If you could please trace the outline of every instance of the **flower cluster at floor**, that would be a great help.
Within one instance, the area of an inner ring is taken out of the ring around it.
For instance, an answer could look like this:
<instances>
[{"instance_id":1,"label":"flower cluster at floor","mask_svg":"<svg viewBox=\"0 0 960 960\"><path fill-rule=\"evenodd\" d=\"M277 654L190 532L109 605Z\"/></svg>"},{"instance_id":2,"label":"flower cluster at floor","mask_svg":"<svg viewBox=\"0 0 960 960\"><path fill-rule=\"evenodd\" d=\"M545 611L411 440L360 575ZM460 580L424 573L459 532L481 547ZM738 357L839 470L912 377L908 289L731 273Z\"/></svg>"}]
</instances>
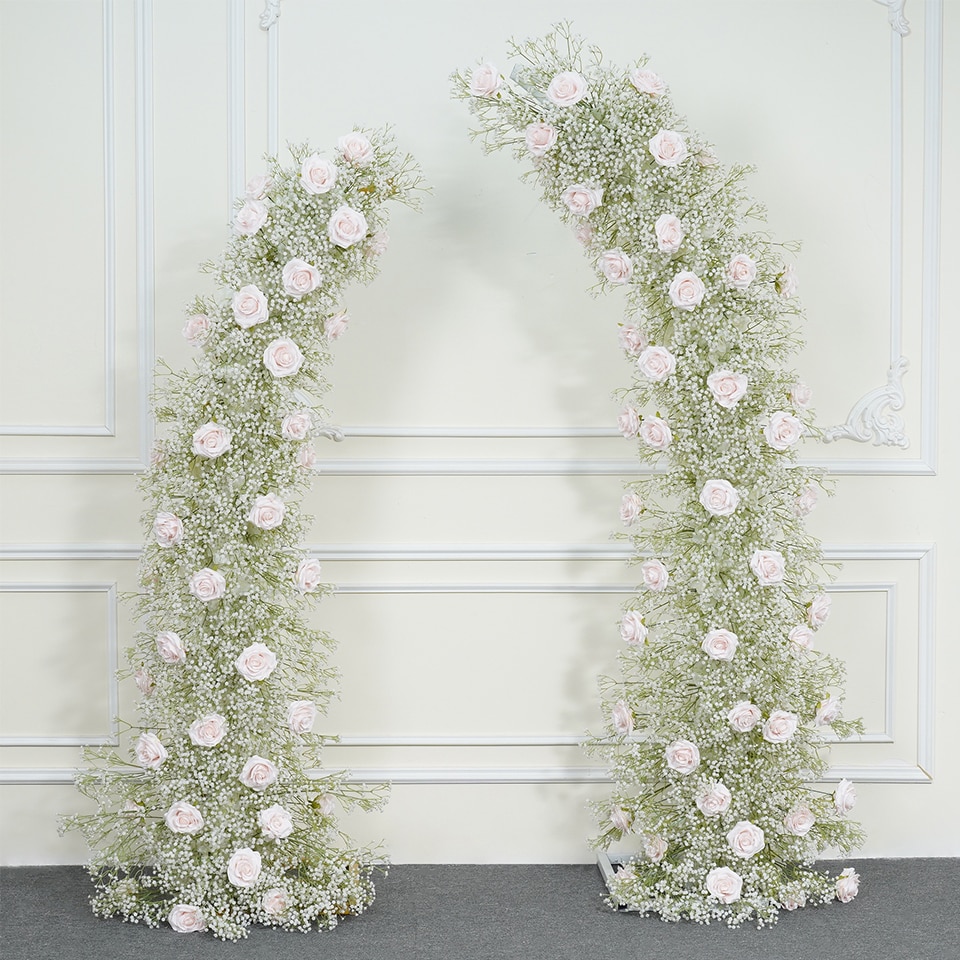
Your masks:
<instances>
[{"instance_id":1,"label":"flower cluster at floor","mask_svg":"<svg viewBox=\"0 0 960 960\"><path fill-rule=\"evenodd\" d=\"M842 662L816 649L816 632L830 613L819 544L804 531L803 519L815 505L821 477L796 461L801 438L815 433L809 388L784 366L799 344L796 272L760 224L764 211L742 191L746 168L722 166L711 148L675 111L666 83L641 60L628 70L601 64L601 56L561 26L544 39L512 45L516 66L507 74L489 62L454 76L455 95L467 100L487 149L510 147L528 168L545 201L572 229L594 268L598 291L620 291L627 309L617 337L634 373L632 386L619 390L618 430L656 471L627 485L619 515L634 546L642 583L620 622L620 676L600 679L605 730L587 744L611 766L614 786L610 799L596 805L600 847L629 845L632 855L611 886L614 901L670 919L774 922L780 910L855 896L858 879L851 869L833 879L812 866L826 847L849 851L861 841L861 829L848 816L856 794L846 779L833 790L812 784L827 770L821 746L829 729L842 738L862 729L841 715Z\"/></svg>"},{"instance_id":2,"label":"flower cluster at floor","mask_svg":"<svg viewBox=\"0 0 960 960\"><path fill-rule=\"evenodd\" d=\"M93 847L94 909L100 915L237 939L254 923L294 929L329 926L372 903L376 851L358 848L337 828L337 808L378 806L383 794L319 770L325 736L312 730L334 692L334 674L326 659L333 640L307 622L310 603L327 592L319 562L300 547L307 523L299 502L314 473L314 438L322 433L324 375L332 344L348 329L340 297L348 282L373 280L386 244L386 201L412 202L419 178L411 159L398 154L386 133L354 130L326 154L295 146L292 169L272 161L269 172L250 180L233 222L233 234L220 261L206 265L223 294L197 299L189 308L182 334L199 352L193 370L167 372L153 405L161 430L142 486L148 505L138 610L143 628L127 658L141 698L129 748L91 749L77 785L98 803L97 813L69 818Z\"/></svg>"}]
</instances>

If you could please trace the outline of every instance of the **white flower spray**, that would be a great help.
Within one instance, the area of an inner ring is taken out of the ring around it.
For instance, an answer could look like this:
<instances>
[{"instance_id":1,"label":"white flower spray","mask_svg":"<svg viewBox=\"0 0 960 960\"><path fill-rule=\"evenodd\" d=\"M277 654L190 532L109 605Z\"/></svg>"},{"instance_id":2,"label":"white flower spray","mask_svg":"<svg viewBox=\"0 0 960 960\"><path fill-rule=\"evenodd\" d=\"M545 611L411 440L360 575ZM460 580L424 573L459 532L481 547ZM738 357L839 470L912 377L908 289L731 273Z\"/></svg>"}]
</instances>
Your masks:
<instances>
[{"instance_id":1,"label":"white flower spray","mask_svg":"<svg viewBox=\"0 0 960 960\"><path fill-rule=\"evenodd\" d=\"M543 40L511 45L518 66L501 76L485 65L482 86L468 71L454 76L454 95L467 100L487 150L511 147L541 190L544 200L573 230L595 268L599 290L619 290L627 305L618 340L633 368L634 384L616 392L619 431L658 472L630 483L619 512L641 565L642 586L620 622L620 676L600 679L605 730L587 743L613 770L613 796L594 805L600 827L596 845L633 843L637 853L613 881L610 901L672 920L772 923L781 909L853 897L857 887L852 870L832 879L811 867L818 853L830 846L848 852L863 839L859 826L847 817L856 795L846 780L833 793L807 784L824 773L824 727L845 738L863 727L842 717L832 697L843 685L843 664L813 648L813 633L828 613L820 545L803 531L802 518L813 507L820 476L797 463L797 445L804 434L815 434L809 392L784 365L798 345L795 272L764 230L750 225L764 213L741 189L746 168L719 165L710 146L675 111L665 82L642 61L625 70L601 64L601 56L561 25Z\"/></svg>"}]
</instances>

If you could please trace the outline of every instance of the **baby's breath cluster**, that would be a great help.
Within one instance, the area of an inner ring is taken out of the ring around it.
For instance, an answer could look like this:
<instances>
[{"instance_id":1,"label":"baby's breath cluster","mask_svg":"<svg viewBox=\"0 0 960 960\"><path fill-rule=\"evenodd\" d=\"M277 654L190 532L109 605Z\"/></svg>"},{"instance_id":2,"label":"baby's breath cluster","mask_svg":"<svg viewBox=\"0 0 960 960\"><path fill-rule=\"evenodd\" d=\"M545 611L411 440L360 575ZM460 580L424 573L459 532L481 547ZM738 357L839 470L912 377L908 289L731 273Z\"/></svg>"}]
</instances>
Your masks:
<instances>
[{"instance_id":1,"label":"baby's breath cluster","mask_svg":"<svg viewBox=\"0 0 960 960\"><path fill-rule=\"evenodd\" d=\"M599 292L620 288L627 304L618 339L635 372L632 385L619 391L618 429L659 472L628 484L619 510L643 577L640 592L626 606L620 626L620 676L600 680L605 728L587 747L610 762L615 786L610 800L597 804L600 848L632 839L635 854L612 882L612 901L671 920L772 923L780 910L855 896L859 879L851 869L834 879L812 868L817 855L827 847L848 851L861 841L861 830L847 817L856 795L846 779L832 792L809 785L826 770L821 748L826 730L846 738L862 726L841 716L842 663L816 649L815 634L829 613L821 550L802 524L822 488L821 476L797 463L796 449L803 435L816 435L808 387L784 366L798 346L796 276L784 253L762 229L763 210L743 193L744 167L727 168L674 109L666 83L641 60L629 69L601 66L601 57L560 26L543 40L511 45L517 64L507 77L489 62L454 77L455 95L467 100L487 149L512 147L549 205L573 228L596 272Z\"/></svg>"},{"instance_id":2,"label":"baby's breath cluster","mask_svg":"<svg viewBox=\"0 0 960 960\"><path fill-rule=\"evenodd\" d=\"M142 484L148 505L138 607L143 628L127 658L141 697L128 748L91 750L77 785L98 803L97 813L68 819L91 843L96 913L186 932L209 930L219 938L238 939L255 923L292 929L331 928L345 915L361 913L373 900L373 851L358 849L337 828L337 806L373 808L383 801L379 791L351 786L340 774L313 778L326 737L312 729L334 691L334 673L326 662L332 638L308 626L304 609L327 591L318 562L300 548L307 520L299 504L315 463L314 438L325 433L319 401L332 345L348 324L339 300L347 282L372 280L386 243L386 200L411 203L418 179L412 160L397 153L385 131L344 134L329 154L314 153L306 144L291 149L296 164L288 169L271 160L269 172L251 180L234 216L233 235L220 262L207 264L224 293L192 303L182 332L200 353L193 370L167 372L153 405L162 431Z\"/></svg>"}]
</instances>

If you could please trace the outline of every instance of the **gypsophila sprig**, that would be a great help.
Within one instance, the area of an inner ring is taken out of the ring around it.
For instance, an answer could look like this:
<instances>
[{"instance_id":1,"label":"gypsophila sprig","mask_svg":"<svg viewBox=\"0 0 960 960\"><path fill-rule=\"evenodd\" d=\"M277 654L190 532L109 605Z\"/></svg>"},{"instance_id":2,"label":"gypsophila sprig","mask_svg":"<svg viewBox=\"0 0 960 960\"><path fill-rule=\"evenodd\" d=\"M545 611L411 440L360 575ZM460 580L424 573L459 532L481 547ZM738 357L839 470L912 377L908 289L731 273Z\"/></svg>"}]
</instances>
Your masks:
<instances>
[{"instance_id":1,"label":"gypsophila sprig","mask_svg":"<svg viewBox=\"0 0 960 960\"><path fill-rule=\"evenodd\" d=\"M805 785L824 773L824 730L848 737L863 725L841 718L843 664L815 649L814 633L829 613L820 545L803 530L803 519L815 505L820 476L796 462L802 435L816 435L808 388L783 366L799 345L796 271L765 233L750 226L763 212L743 192L745 168L720 165L711 147L674 109L667 83L641 59L626 69L606 65L563 25L542 40L511 44L516 66L500 73L491 63L454 75L454 95L467 101L486 149L512 148L550 207L570 226L593 267L598 289L620 292L627 306L617 338L633 370L632 385L616 392L618 430L658 472L629 484L618 512L637 553L643 583L620 621L620 676L600 678L604 730L586 744L613 770L613 796L596 804L600 848L632 839L637 852L611 883L611 903L674 920L772 923L782 910L854 896L853 871L832 879L811 869L816 855L828 846L848 851L861 842L861 829L847 817L856 795L847 780L833 794Z\"/></svg>"},{"instance_id":2,"label":"gypsophila sprig","mask_svg":"<svg viewBox=\"0 0 960 960\"><path fill-rule=\"evenodd\" d=\"M383 802L383 791L348 784L342 774L317 776L323 744L336 738L312 731L334 691L334 671L326 662L332 639L307 625L306 612L314 599L327 593L317 559L306 557L301 545L307 522L299 503L311 479L315 438L327 434L318 401L327 388L323 369L331 359L331 344L347 330L341 296L348 283L372 281L386 244L387 200L415 204L419 178L413 160L398 153L386 131L353 130L322 154L305 145L292 147L293 167L270 160L268 173L252 178L237 209L232 236L220 261L206 265L223 292L190 304L182 334L199 351L194 370L167 372L153 402L162 430L142 485L148 505L138 608L143 627L127 657L141 698L130 749L91 749L77 786L98 803L96 814L67 818L65 826L81 829L93 849L94 912L186 933L208 930L219 938L238 939L255 923L292 929L333 928L342 916L361 913L374 899L372 874L381 854L357 847L337 827L338 807L371 809Z\"/></svg>"}]
</instances>

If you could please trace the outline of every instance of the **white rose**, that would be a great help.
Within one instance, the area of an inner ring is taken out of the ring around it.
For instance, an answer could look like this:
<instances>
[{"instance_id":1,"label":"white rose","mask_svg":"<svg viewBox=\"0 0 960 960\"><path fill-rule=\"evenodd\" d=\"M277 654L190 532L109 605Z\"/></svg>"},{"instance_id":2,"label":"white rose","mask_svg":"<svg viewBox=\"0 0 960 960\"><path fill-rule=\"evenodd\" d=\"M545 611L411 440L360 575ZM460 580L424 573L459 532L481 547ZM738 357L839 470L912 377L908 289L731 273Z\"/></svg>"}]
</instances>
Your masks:
<instances>
[{"instance_id":1,"label":"white rose","mask_svg":"<svg viewBox=\"0 0 960 960\"><path fill-rule=\"evenodd\" d=\"M335 809L335 797L329 794L322 794L314 801L315 805L320 811L322 815L327 817L331 816Z\"/></svg>"},{"instance_id":2,"label":"white rose","mask_svg":"<svg viewBox=\"0 0 960 960\"><path fill-rule=\"evenodd\" d=\"M672 440L672 433L667 423L659 417L646 417L640 425L639 437L651 448L658 451L663 451L668 448Z\"/></svg>"},{"instance_id":3,"label":"white rose","mask_svg":"<svg viewBox=\"0 0 960 960\"><path fill-rule=\"evenodd\" d=\"M663 214L657 220L654 227L659 249L664 252L675 253L680 247L685 234L680 220L673 214Z\"/></svg>"},{"instance_id":4,"label":"white rose","mask_svg":"<svg viewBox=\"0 0 960 960\"><path fill-rule=\"evenodd\" d=\"M812 628L816 629L822 626L827 620L830 614L832 601L829 595L825 593L820 593L811 600L806 609L806 615L807 621Z\"/></svg>"},{"instance_id":5,"label":"white rose","mask_svg":"<svg viewBox=\"0 0 960 960\"><path fill-rule=\"evenodd\" d=\"M700 760L700 754L697 745L687 740L678 740L666 746L664 750L667 766L671 769L683 775L689 774L699 766Z\"/></svg>"},{"instance_id":6,"label":"white rose","mask_svg":"<svg viewBox=\"0 0 960 960\"><path fill-rule=\"evenodd\" d=\"M305 558L300 561L295 574L295 578L297 589L302 593L311 593L315 591L321 583L321 565L319 561L313 558Z\"/></svg>"},{"instance_id":7,"label":"white rose","mask_svg":"<svg viewBox=\"0 0 960 960\"><path fill-rule=\"evenodd\" d=\"M207 926L200 908L194 905L178 904L173 907L168 916L168 923L175 932L184 933L202 932L207 930Z\"/></svg>"},{"instance_id":8,"label":"white rose","mask_svg":"<svg viewBox=\"0 0 960 960\"><path fill-rule=\"evenodd\" d=\"M475 69L472 73L469 86L470 94L475 97L490 97L500 89L501 83L501 76L496 66L491 63L484 63Z\"/></svg>"},{"instance_id":9,"label":"white rose","mask_svg":"<svg viewBox=\"0 0 960 960\"><path fill-rule=\"evenodd\" d=\"M705 884L708 893L724 904L731 904L740 899L742 888L742 878L728 867L718 867L709 871L706 877Z\"/></svg>"},{"instance_id":10,"label":"white rose","mask_svg":"<svg viewBox=\"0 0 960 960\"><path fill-rule=\"evenodd\" d=\"M320 275L318 269L299 258L293 258L285 264L282 270L282 281L284 290L288 295L299 298L317 289L320 283Z\"/></svg>"},{"instance_id":11,"label":"white rose","mask_svg":"<svg viewBox=\"0 0 960 960\"><path fill-rule=\"evenodd\" d=\"M182 332L185 339L193 346L199 346L207 340L211 329L211 324L209 318L204 314L194 314L187 317Z\"/></svg>"},{"instance_id":12,"label":"white rose","mask_svg":"<svg viewBox=\"0 0 960 960\"><path fill-rule=\"evenodd\" d=\"M674 373L676 368L676 359L665 347L657 346L649 346L642 351L637 360L637 368L643 376L655 381L662 382Z\"/></svg>"},{"instance_id":13,"label":"white rose","mask_svg":"<svg viewBox=\"0 0 960 960\"><path fill-rule=\"evenodd\" d=\"M309 733L317 717L317 709L315 703L309 700L299 700L290 703L288 708L287 717L288 724L292 732L299 734Z\"/></svg>"},{"instance_id":14,"label":"white rose","mask_svg":"<svg viewBox=\"0 0 960 960\"><path fill-rule=\"evenodd\" d=\"M666 90L666 84L662 78L657 74L650 70L642 68L637 68L632 71L629 78L631 83L639 92L647 94L654 98L662 96Z\"/></svg>"},{"instance_id":15,"label":"white rose","mask_svg":"<svg viewBox=\"0 0 960 960\"><path fill-rule=\"evenodd\" d=\"M614 827L622 833L628 833L632 822L632 818L628 811L623 810L622 807L612 807L609 818Z\"/></svg>"},{"instance_id":16,"label":"white rose","mask_svg":"<svg viewBox=\"0 0 960 960\"><path fill-rule=\"evenodd\" d=\"M204 823L201 812L194 806L184 801L176 801L168 810L164 817L166 825L172 832L184 834L194 834L202 830Z\"/></svg>"},{"instance_id":17,"label":"white rose","mask_svg":"<svg viewBox=\"0 0 960 960\"><path fill-rule=\"evenodd\" d=\"M348 248L364 239L368 229L368 223L363 213L347 206L340 206L331 216L328 222L328 236L332 243L342 248Z\"/></svg>"},{"instance_id":18,"label":"white rose","mask_svg":"<svg viewBox=\"0 0 960 960\"><path fill-rule=\"evenodd\" d=\"M720 479L713 479L706 482L703 487L699 498L700 502L709 514L716 516L729 516L736 510L740 502L740 497L736 490L728 481Z\"/></svg>"},{"instance_id":19,"label":"white rose","mask_svg":"<svg viewBox=\"0 0 960 960\"><path fill-rule=\"evenodd\" d=\"M729 789L722 783L704 784L696 799L696 805L705 816L714 817L726 812L729 808L732 798Z\"/></svg>"},{"instance_id":20,"label":"white rose","mask_svg":"<svg viewBox=\"0 0 960 960\"><path fill-rule=\"evenodd\" d=\"M262 681L268 678L277 666L277 655L261 642L255 642L244 649L235 661L235 666L238 672L248 680L253 681Z\"/></svg>"},{"instance_id":21,"label":"white rose","mask_svg":"<svg viewBox=\"0 0 960 960\"><path fill-rule=\"evenodd\" d=\"M343 158L348 162L362 167L370 164L374 156L372 144L366 136L356 130L338 137L337 148Z\"/></svg>"},{"instance_id":22,"label":"white rose","mask_svg":"<svg viewBox=\"0 0 960 960\"><path fill-rule=\"evenodd\" d=\"M592 224L588 222L580 222L575 226L574 234L578 242L585 247L589 247L595 236L595 230Z\"/></svg>"},{"instance_id":23,"label":"white rose","mask_svg":"<svg viewBox=\"0 0 960 960\"><path fill-rule=\"evenodd\" d=\"M627 283L631 279L634 267L631 259L619 250L607 250L602 253L598 261L599 267L604 276L610 283L619 284Z\"/></svg>"},{"instance_id":24,"label":"white rose","mask_svg":"<svg viewBox=\"0 0 960 960\"><path fill-rule=\"evenodd\" d=\"M748 701L740 701L733 706L727 715L728 722L733 729L738 732L747 732L754 728L761 718L761 712L757 706Z\"/></svg>"},{"instance_id":25,"label":"white rose","mask_svg":"<svg viewBox=\"0 0 960 960\"><path fill-rule=\"evenodd\" d=\"M153 524L153 533L158 544L163 547L171 547L181 542L183 535L183 528L182 521L172 513L166 512L158 512Z\"/></svg>"},{"instance_id":26,"label":"white rose","mask_svg":"<svg viewBox=\"0 0 960 960\"><path fill-rule=\"evenodd\" d=\"M621 410L617 420L618 429L623 437L629 439L636 437L638 434L641 426L638 411L631 406L626 406Z\"/></svg>"},{"instance_id":27,"label":"white rose","mask_svg":"<svg viewBox=\"0 0 960 960\"><path fill-rule=\"evenodd\" d=\"M226 582L224 576L217 571L207 568L203 568L192 575L189 581L189 590L192 595L204 602L208 602L222 598L226 592Z\"/></svg>"},{"instance_id":28,"label":"white rose","mask_svg":"<svg viewBox=\"0 0 960 960\"><path fill-rule=\"evenodd\" d=\"M625 701L621 700L616 703L612 709L611 717L614 728L619 735L627 735L631 734L634 728L634 716L629 706Z\"/></svg>"},{"instance_id":29,"label":"white rose","mask_svg":"<svg viewBox=\"0 0 960 960\"><path fill-rule=\"evenodd\" d=\"M807 409L810 405L812 401L812 389L805 383L801 381L797 381L791 387L789 393L790 399L794 406L800 409Z\"/></svg>"},{"instance_id":30,"label":"white rose","mask_svg":"<svg viewBox=\"0 0 960 960\"><path fill-rule=\"evenodd\" d=\"M297 344L288 338L279 338L272 341L265 350L263 356L263 362L266 367L274 376L283 377L295 375L301 368L304 358Z\"/></svg>"},{"instance_id":31,"label":"white rose","mask_svg":"<svg viewBox=\"0 0 960 960\"><path fill-rule=\"evenodd\" d=\"M702 302L705 294L705 288L701 279L694 273L690 271L680 271L672 280L669 289L669 296L674 306L686 310L692 310Z\"/></svg>"},{"instance_id":32,"label":"white rose","mask_svg":"<svg viewBox=\"0 0 960 960\"><path fill-rule=\"evenodd\" d=\"M542 157L557 142L557 132L555 128L548 124L541 122L536 122L528 125L525 129L525 141L528 151L535 157Z\"/></svg>"},{"instance_id":33,"label":"white rose","mask_svg":"<svg viewBox=\"0 0 960 960\"><path fill-rule=\"evenodd\" d=\"M811 830L815 823L815 817L810 808L805 805L800 805L791 809L784 818L784 827L788 833L798 836L804 836Z\"/></svg>"},{"instance_id":34,"label":"white rose","mask_svg":"<svg viewBox=\"0 0 960 960\"><path fill-rule=\"evenodd\" d=\"M316 459L316 453L314 449L311 445L303 445L297 450L296 459L299 466L305 469L309 469L313 467Z\"/></svg>"},{"instance_id":35,"label":"white rose","mask_svg":"<svg viewBox=\"0 0 960 960\"><path fill-rule=\"evenodd\" d=\"M269 760L255 755L247 761L239 777L240 781L246 786L259 791L263 791L277 780L279 773L278 768Z\"/></svg>"},{"instance_id":36,"label":"white rose","mask_svg":"<svg viewBox=\"0 0 960 960\"><path fill-rule=\"evenodd\" d=\"M778 551L758 549L754 551L750 561L750 565L761 586L775 585L783 582L785 574L785 561L783 555Z\"/></svg>"},{"instance_id":37,"label":"white rose","mask_svg":"<svg viewBox=\"0 0 960 960\"><path fill-rule=\"evenodd\" d=\"M245 189L245 195L247 199L254 200L262 200L273 185L273 179L267 175L256 175L248 180Z\"/></svg>"},{"instance_id":38,"label":"white rose","mask_svg":"<svg viewBox=\"0 0 960 960\"><path fill-rule=\"evenodd\" d=\"M785 298L789 298L795 295L798 289L798 277L793 265L785 267L782 273L776 278L776 288L780 295Z\"/></svg>"},{"instance_id":39,"label":"white rose","mask_svg":"<svg viewBox=\"0 0 960 960\"><path fill-rule=\"evenodd\" d=\"M281 435L284 439L302 441L308 437L313 426L312 416L308 410L302 410L286 415L281 423Z\"/></svg>"},{"instance_id":40,"label":"white rose","mask_svg":"<svg viewBox=\"0 0 960 960\"><path fill-rule=\"evenodd\" d=\"M285 503L273 494L268 494L256 497L247 518L250 523L262 530L271 530L281 526L285 516Z\"/></svg>"},{"instance_id":41,"label":"white rose","mask_svg":"<svg viewBox=\"0 0 960 960\"><path fill-rule=\"evenodd\" d=\"M287 838L293 831L293 822L291 814L281 806L275 805L259 812L258 819L262 832L272 840Z\"/></svg>"},{"instance_id":42,"label":"white rose","mask_svg":"<svg viewBox=\"0 0 960 960\"><path fill-rule=\"evenodd\" d=\"M642 644L648 635L648 630L640 614L634 611L630 611L624 615L621 621L620 628L620 634L623 642L630 644L637 645Z\"/></svg>"},{"instance_id":43,"label":"white rose","mask_svg":"<svg viewBox=\"0 0 960 960\"><path fill-rule=\"evenodd\" d=\"M158 737L151 733L142 733L138 739L134 748L138 763L145 768L157 770L168 757L168 753Z\"/></svg>"},{"instance_id":44,"label":"white rose","mask_svg":"<svg viewBox=\"0 0 960 960\"><path fill-rule=\"evenodd\" d=\"M268 207L259 199L247 199L237 213L233 221L234 228L238 234L250 236L255 234L266 221L268 214Z\"/></svg>"},{"instance_id":45,"label":"white rose","mask_svg":"<svg viewBox=\"0 0 960 960\"><path fill-rule=\"evenodd\" d=\"M658 835L649 834L644 837L644 850L647 856L654 862L659 862L666 853L668 847L668 843L666 839Z\"/></svg>"},{"instance_id":46,"label":"white rose","mask_svg":"<svg viewBox=\"0 0 960 960\"><path fill-rule=\"evenodd\" d=\"M262 859L260 854L250 848L240 848L232 855L228 863L227 870L228 878L233 885L242 888L249 888L255 886L260 876L262 868Z\"/></svg>"},{"instance_id":47,"label":"white rose","mask_svg":"<svg viewBox=\"0 0 960 960\"><path fill-rule=\"evenodd\" d=\"M332 341L340 338L347 328L349 317L347 311L340 311L325 319L324 324L324 333L328 340Z\"/></svg>"},{"instance_id":48,"label":"white rose","mask_svg":"<svg viewBox=\"0 0 960 960\"><path fill-rule=\"evenodd\" d=\"M760 827L748 821L740 821L727 833L727 840L734 854L742 858L748 859L764 848L765 842L764 832Z\"/></svg>"},{"instance_id":49,"label":"white rose","mask_svg":"<svg viewBox=\"0 0 960 960\"><path fill-rule=\"evenodd\" d=\"M243 328L249 328L268 319L269 309L267 298L255 284L247 284L234 293L232 300L232 307L236 323Z\"/></svg>"},{"instance_id":50,"label":"white rose","mask_svg":"<svg viewBox=\"0 0 960 960\"><path fill-rule=\"evenodd\" d=\"M336 183L338 171L336 167L332 162L318 154L313 154L304 160L301 166L301 183L309 194L321 194L329 192Z\"/></svg>"},{"instance_id":51,"label":"white rose","mask_svg":"<svg viewBox=\"0 0 960 960\"><path fill-rule=\"evenodd\" d=\"M630 356L637 356L645 349L648 344L646 336L640 329L633 325L622 325L618 335L618 341L621 348Z\"/></svg>"},{"instance_id":52,"label":"white rose","mask_svg":"<svg viewBox=\"0 0 960 960\"><path fill-rule=\"evenodd\" d=\"M231 431L227 428L214 422L208 422L197 429L194 433L192 439L193 449L196 454L212 459L220 455L230 448L232 437Z\"/></svg>"},{"instance_id":53,"label":"white rose","mask_svg":"<svg viewBox=\"0 0 960 960\"><path fill-rule=\"evenodd\" d=\"M151 696L154 691L154 681L146 670L141 667L136 670L134 674L135 683L142 696Z\"/></svg>"},{"instance_id":54,"label":"white rose","mask_svg":"<svg viewBox=\"0 0 960 960\"><path fill-rule=\"evenodd\" d=\"M856 792L853 783L846 779L841 779L833 795L834 805L837 811L842 815L849 813L853 808L856 802Z\"/></svg>"},{"instance_id":55,"label":"white rose","mask_svg":"<svg viewBox=\"0 0 960 960\"><path fill-rule=\"evenodd\" d=\"M682 135L674 131L666 130L661 130L648 142L649 149L656 162L663 166L674 166L680 164L688 155L687 147Z\"/></svg>"},{"instance_id":56,"label":"white rose","mask_svg":"<svg viewBox=\"0 0 960 960\"><path fill-rule=\"evenodd\" d=\"M288 905L288 895L287 891L281 888L271 888L264 893L261 902L261 906L265 914L273 916L284 913Z\"/></svg>"},{"instance_id":57,"label":"white rose","mask_svg":"<svg viewBox=\"0 0 960 960\"><path fill-rule=\"evenodd\" d=\"M702 641L701 648L710 658L723 661L732 661L738 645L738 637L730 631L723 629L719 629L708 632Z\"/></svg>"},{"instance_id":58,"label":"white rose","mask_svg":"<svg viewBox=\"0 0 960 960\"><path fill-rule=\"evenodd\" d=\"M574 105L584 99L588 92L588 84L584 77L578 73L570 71L564 71L555 75L548 86L546 93L547 97L556 105L565 107Z\"/></svg>"},{"instance_id":59,"label":"white rose","mask_svg":"<svg viewBox=\"0 0 960 960\"><path fill-rule=\"evenodd\" d=\"M859 889L859 876L853 868L847 867L840 875L836 882L836 893L837 899L846 904L856 897Z\"/></svg>"},{"instance_id":60,"label":"white rose","mask_svg":"<svg viewBox=\"0 0 960 960\"><path fill-rule=\"evenodd\" d=\"M775 450L784 451L799 442L804 430L803 424L799 419L784 411L777 411L771 415L770 419L764 430L767 441Z\"/></svg>"},{"instance_id":61,"label":"white rose","mask_svg":"<svg viewBox=\"0 0 960 960\"><path fill-rule=\"evenodd\" d=\"M814 635L810 629L803 625L799 625L790 630L787 638L794 644L798 652L801 650L812 650L814 643Z\"/></svg>"},{"instance_id":62,"label":"white rose","mask_svg":"<svg viewBox=\"0 0 960 960\"><path fill-rule=\"evenodd\" d=\"M801 890L784 894L781 905L784 910L790 911L794 911L805 906L807 901L807 897L805 892Z\"/></svg>"},{"instance_id":63,"label":"white rose","mask_svg":"<svg viewBox=\"0 0 960 960\"><path fill-rule=\"evenodd\" d=\"M589 215L601 205L603 193L602 189L593 187L583 183L579 183L568 187L561 196L561 200L573 214L583 217Z\"/></svg>"},{"instance_id":64,"label":"white rose","mask_svg":"<svg viewBox=\"0 0 960 960\"><path fill-rule=\"evenodd\" d=\"M707 378L707 384L718 404L727 409L732 409L745 394L747 389L748 380L745 375L725 369L713 371Z\"/></svg>"},{"instance_id":65,"label":"white rose","mask_svg":"<svg viewBox=\"0 0 960 960\"><path fill-rule=\"evenodd\" d=\"M669 582L669 575L663 563L657 559L644 561L641 565L641 574L644 586L648 589L654 592L661 592L666 588Z\"/></svg>"},{"instance_id":66,"label":"white rose","mask_svg":"<svg viewBox=\"0 0 960 960\"><path fill-rule=\"evenodd\" d=\"M771 712L762 729L764 740L774 744L784 743L790 740L797 730L799 719L797 715L783 710L776 710Z\"/></svg>"},{"instance_id":67,"label":"white rose","mask_svg":"<svg viewBox=\"0 0 960 960\"><path fill-rule=\"evenodd\" d=\"M205 715L192 723L189 728L189 734L192 742L198 746L209 747L216 746L222 739L226 731L226 720L223 716L214 713Z\"/></svg>"},{"instance_id":68,"label":"white rose","mask_svg":"<svg viewBox=\"0 0 960 960\"><path fill-rule=\"evenodd\" d=\"M636 492L628 492L623 495L620 506L620 519L626 525L632 525L638 519L644 508L643 500Z\"/></svg>"},{"instance_id":69,"label":"white rose","mask_svg":"<svg viewBox=\"0 0 960 960\"><path fill-rule=\"evenodd\" d=\"M806 485L801 492L796 501L794 511L797 516L802 518L810 514L817 505L819 495L817 489L811 485Z\"/></svg>"},{"instance_id":70,"label":"white rose","mask_svg":"<svg viewBox=\"0 0 960 960\"><path fill-rule=\"evenodd\" d=\"M172 664L183 663L186 659L186 652L180 637L177 633L169 631L161 631L156 637L156 647L161 658L165 663Z\"/></svg>"},{"instance_id":71,"label":"white rose","mask_svg":"<svg viewBox=\"0 0 960 960\"><path fill-rule=\"evenodd\" d=\"M820 726L831 725L839 718L842 706L842 700L829 695L818 704L815 716L815 723Z\"/></svg>"},{"instance_id":72,"label":"white rose","mask_svg":"<svg viewBox=\"0 0 960 960\"><path fill-rule=\"evenodd\" d=\"M726 267L726 275L727 283L732 287L739 290L747 289L752 282L756 278L757 270L756 262L746 254L741 253L734 256L728 263Z\"/></svg>"},{"instance_id":73,"label":"white rose","mask_svg":"<svg viewBox=\"0 0 960 960\"><path fill-rule=\"evenodd\" d=\"M390 238L386 231L382 230L377 230L370 238L367 248L368 255L375 257L381 256L389 246Z\"/></svg>"}]
</instances>

